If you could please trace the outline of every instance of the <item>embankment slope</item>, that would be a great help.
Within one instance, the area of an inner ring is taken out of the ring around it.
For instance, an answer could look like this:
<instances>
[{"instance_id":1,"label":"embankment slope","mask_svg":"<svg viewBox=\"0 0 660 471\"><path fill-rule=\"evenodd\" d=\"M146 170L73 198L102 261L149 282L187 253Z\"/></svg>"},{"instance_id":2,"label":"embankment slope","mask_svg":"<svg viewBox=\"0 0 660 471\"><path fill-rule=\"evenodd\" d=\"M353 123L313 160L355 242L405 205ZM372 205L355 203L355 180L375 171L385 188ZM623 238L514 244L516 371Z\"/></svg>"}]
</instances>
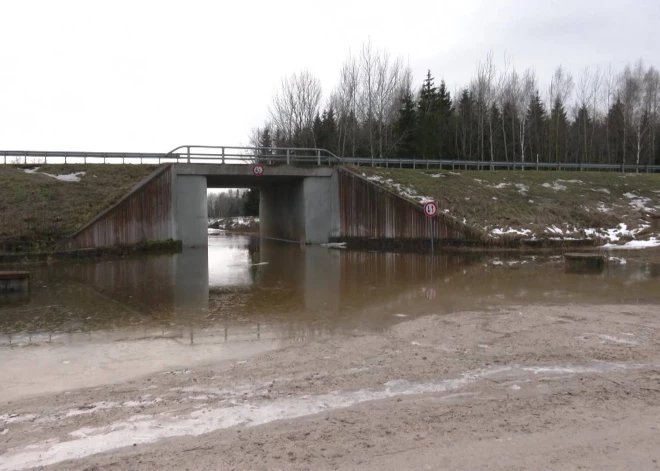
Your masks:
<instances>
[{"instance_id":1,"label":"embankment slope","mask_svg":"<svg viewBox=\"0 0 660 471\"><path fill-rule=\"evenodd\" d=\"M494 240L506 238L537 239L599 239L621 244L632 239L643 240L655 239L650 227L652 214L660 214L660 174L624 174L612 172L555 172L453 171L369 168L352 168L352 171L417 203L432 199L438 202L440 210L473 228L481 230Z\"/></svg>"},{"instance_id":2,"label":"embankment slope","mask_svg":"<svg viewBox=\"0 0 660 471\"><path fill-rule=\"evenodd\" d=\"M47 250L77 230L99 213L118 201L143 179L155 170L155 165L73 165L30 165L26 166L0 165L0 252L32 251Z\"/></svg>"}]
</instances>

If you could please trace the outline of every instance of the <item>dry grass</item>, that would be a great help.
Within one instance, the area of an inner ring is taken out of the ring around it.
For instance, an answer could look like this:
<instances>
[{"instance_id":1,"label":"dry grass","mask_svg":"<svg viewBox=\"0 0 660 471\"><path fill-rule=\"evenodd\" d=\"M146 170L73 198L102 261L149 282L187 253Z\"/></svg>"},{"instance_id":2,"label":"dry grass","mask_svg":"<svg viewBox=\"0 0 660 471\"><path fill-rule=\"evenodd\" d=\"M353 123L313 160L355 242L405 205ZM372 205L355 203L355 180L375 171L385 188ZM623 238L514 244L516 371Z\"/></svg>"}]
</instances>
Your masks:
<instances>
[{"instance_id":1,"label":"dry grass","mask_svg":"<svg viewBox=\"0 0 660 471\"><path fill-rule=\"evenodd\" d=\"M553 226L570 230L571 236L584 236L584 229L599 228L614 228L622 222L630 228L636 228L650 223L649 214L653 211L660 212L660 174L624 174L609 172L538 172L534 171L518 172L463 171L459 172L424 170L368 168L351 169L368 177L378 175L414 190L417 195L430 197L437 201L441 210L448 210L448 214L476 229L488 232L495 228L505 229L529 229L540 238L553 235L546 229ZM644 202L645 209L637 208L626 194L633 194Z\"/></svg>"},{"instance_id":2,"label":"dry grass","mask_svg":"<svg viewBox=\"0 0 660 471\"><path fill-rule=\"evenodd\" d=\"M103 210L116 202L122 197L135 185L157 168L149 165L73 165L41 165L37 173L31 174L25 173L24 169L35 166L0 165L0 251L37 251L51 248L54 244L77 230ZM63 175L79 172L86 172L79 182L60 181L44 174Z\"/></svg>"}]
</instances>

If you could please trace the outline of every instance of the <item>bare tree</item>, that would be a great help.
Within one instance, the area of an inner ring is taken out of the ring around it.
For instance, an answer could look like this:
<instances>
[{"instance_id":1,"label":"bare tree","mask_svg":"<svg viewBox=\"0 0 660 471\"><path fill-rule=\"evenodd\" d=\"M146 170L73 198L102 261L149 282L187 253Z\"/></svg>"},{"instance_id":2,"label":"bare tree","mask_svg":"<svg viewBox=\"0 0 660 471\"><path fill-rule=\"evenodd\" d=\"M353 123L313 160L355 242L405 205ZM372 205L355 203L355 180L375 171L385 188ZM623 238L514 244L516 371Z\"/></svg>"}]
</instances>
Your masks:
<instances>
[{"instance_id":1,"label":"bare tree","mask_svg":"<svg viewBox=\"0 0 660 471\"><path fill-rule=\"evenodd\" d=\"M656 155L656 132L658 125L658 113L660 105L660 73L654 67L650 67L644 77L644 108L649 120L648 124L651 131L650 146L651 144L650 154L652 160Z\"/></svg>"},{"instance_id":2,"label":"bare tree","mask_svg":"<svg viewBox=\"0 0 660 471\"><path fill-rule=\"evenodd\" d=\"M514 93L515 101L515 106L519 121L520 150L521 156L521 162L525 162L525 156L527 121L527 110L532 97L536 90L536 77L535 72L531 69L527 69L520 78L514 68L511 73L511 77L510 81Z\"/></svg>"},{"instance_id":3,"label":"bare tree","mask_svg":"<svg viewBox=\"0 0 660 471\"><path fill-rule=\"evenodd\" d=\"M293 142L294 138L305 129L311 129L315 117L319 110L322 94L321 82L308 71L304 71L282 79L281 90L275 96L270 110L270 116L275 127L280 130L289 142ZM314 136L310 136L313 145ZM309 140L302 144L310 144Z\"/></svg>"},{"instance_id":4,"label":"bare tree","mask_svg":"<svg viewBox=\"0 0 660 471\"><path fill-rule=\"evenodd\" d=\"M480 149L480 160L484 161L484 143L485 121L488 120L489 135L490 157L491 163L494 159L492 119L491 108L496 96L494 87L495 69L493 61L493 52L489 51L484 61L477 64L477 76L472 87L477 98L478 110Z\"/></svg>"},{"instance_id":5,"label":"bare tree","mask_svg":"<svg viewBox=\"0 0 660 471\"><path fill-rule=\"evenodd\" d=\"M634 130L636 139L636 148L635 161L638 165L640 161L643 133L642 126L643 104L643 92L644 66L641 60L636 63L634 68L629 65L625 68L620 78L620 94L622 98L624 107L624 161L626 156L626 144L627 130L629 127Z\"/></svg>"}]
</instances>

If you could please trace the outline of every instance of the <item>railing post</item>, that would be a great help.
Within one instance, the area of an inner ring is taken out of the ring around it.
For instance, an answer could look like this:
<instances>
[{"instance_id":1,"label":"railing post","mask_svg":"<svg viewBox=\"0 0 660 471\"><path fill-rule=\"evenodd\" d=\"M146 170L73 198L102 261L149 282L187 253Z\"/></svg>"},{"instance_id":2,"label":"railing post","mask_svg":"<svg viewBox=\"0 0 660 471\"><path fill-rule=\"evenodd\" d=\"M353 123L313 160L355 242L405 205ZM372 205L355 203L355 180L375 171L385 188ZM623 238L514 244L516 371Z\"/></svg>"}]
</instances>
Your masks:
<instances>
[{"instance_id":1,"label":"railing post","mask_svg":"<svg viewBox=\"0 0 660 471\"><path fill-rule=\"evenodd\" d=\"M286 161L287 165L290 165L290 149L286 149Z\"/></svg>"},{"instance_id":2,"label":"railing post","mask_svg":"<svg viewBox=\"0 0 660 471\"><path fill-rule=\"evenodd\" d=\"M224 164L225 164L225 147L222 147L221 150L221 154L222 158L221 163Z\"/></svg>"},{"instance_id":3,"label":"railing post","mask_svg":"<svg viewBox=\"0 0 660 471\"><path fill-rule=\"evenodd\" d=\"M85 153L83 157L84 163L84 164L88 163L86 161L87 156Z\"/></svg>"},{"instance_id":4,"label":"railing post","mask_svg":"<svg viewBox=\"0 0 660 471\"><path fill-rule=\"evenodd\" d=\"M321 164L321 159L320 150L318 150L316 151L317 155L317 165L320 166Z\"/></svg>"},{"instance_id":5,"label":"railing post","mask_svg":"<svg viewBox=\"0 0 660 471\"><path fill-rule=\"evenodd\" d=\"M187 163L190 163L190 146L185 147L187 148Z\"/></svg>"}]
</instances>

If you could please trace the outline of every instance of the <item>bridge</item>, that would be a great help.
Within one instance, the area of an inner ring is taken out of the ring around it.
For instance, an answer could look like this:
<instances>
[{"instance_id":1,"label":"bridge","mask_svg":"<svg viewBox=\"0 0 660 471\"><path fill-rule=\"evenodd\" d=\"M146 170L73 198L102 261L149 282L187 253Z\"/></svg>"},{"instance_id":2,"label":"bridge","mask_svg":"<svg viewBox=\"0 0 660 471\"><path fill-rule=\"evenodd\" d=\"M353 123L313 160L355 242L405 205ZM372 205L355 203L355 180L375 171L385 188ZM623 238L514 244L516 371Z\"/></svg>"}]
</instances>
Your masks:
<instances>
[{"instance_id":1,"label":"bridge","mask_svg":"<svg viewBox=\"0 0 660 471\"><path fill-rule=\"evenodd\" d=\"M363 178L347 165L439 169L459 168L485 170L597 170L643 172L659 172L660 166L518 162L497 162L339 157L324 149L310 148L273 148L185 145L164 153L59 152L45 151L0 151L0 162L10 164L160 164L158 168L120 201L100 214L67 240L63 247L70 249L79 249L133 245L169 239L180 240L185 247L207 246L207 188L258 188L260 192L260 228L262 236L308 244L319 244L334 241L387 241L388 247L429 242L432 233L434 239L446 241L483 241L483 234L442 213L431 220L425 217L421 207Z\"/></svg>"}]
</instances>

